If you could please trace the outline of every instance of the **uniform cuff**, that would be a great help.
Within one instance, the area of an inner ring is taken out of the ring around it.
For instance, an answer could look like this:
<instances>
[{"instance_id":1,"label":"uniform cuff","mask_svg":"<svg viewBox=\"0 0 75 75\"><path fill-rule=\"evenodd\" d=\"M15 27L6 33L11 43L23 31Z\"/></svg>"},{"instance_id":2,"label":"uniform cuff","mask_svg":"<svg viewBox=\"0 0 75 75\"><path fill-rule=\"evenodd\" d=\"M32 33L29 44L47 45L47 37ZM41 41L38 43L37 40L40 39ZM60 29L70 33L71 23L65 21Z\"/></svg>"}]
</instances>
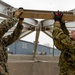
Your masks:
<instances>
[{"instance_id":1,"label":"uniform cuff","mask_svg":"<svg viewBox=\"0 0 75 75\"><path fill-rule=\"evenodd\" d=\"M23 26L22 25L18 25L19 30L20 29L23 29Z\"/></svg>"}]
</instances>

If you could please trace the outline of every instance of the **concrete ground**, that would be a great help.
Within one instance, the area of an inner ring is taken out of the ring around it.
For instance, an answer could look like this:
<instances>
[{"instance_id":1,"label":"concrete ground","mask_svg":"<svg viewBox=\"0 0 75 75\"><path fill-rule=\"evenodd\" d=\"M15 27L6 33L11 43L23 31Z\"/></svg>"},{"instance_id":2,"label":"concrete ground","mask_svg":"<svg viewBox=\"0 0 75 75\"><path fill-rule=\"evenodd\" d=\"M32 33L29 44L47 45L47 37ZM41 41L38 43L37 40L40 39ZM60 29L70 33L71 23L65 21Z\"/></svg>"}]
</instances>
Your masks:
<instances>
[{"instance_id":1,"label":"concrete ground","mask_svg":"<svg viewBox=\"0 0 75 75\"><path fill-rule=\"evenodd\" d=\"M59 69L58 65L59 57L58 56L52 57L53 56L42 55L36 56L36 59L38 60L33 60L33 56L31 55L9 55L8 65L9 71L10 74L8 75L59 75Z\"/></svg>"}]
</instances>

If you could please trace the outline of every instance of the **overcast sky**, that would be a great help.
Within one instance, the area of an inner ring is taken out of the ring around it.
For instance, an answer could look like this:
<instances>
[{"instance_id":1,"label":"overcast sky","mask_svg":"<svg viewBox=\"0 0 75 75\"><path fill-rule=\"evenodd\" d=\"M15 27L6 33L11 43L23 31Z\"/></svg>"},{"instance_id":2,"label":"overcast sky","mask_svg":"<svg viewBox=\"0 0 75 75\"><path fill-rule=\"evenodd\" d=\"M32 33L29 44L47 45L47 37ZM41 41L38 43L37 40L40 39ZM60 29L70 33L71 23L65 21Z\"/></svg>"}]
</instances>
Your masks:
<instances>
[{"instance_id":1,"label":"overcast sky","mask_svg":"<svg viewBox=\"0 0 75 75\"><path fill-rule=\"evenodd\" d=\"M64 11L70 10L75 8L75 0L2 0L17 8L22 7L26 9L31 9L44 10L66 10Z\"/></svg>"},{"instance_id":2,"label":"overcast sky","mask_svg":"<svg viewBox=\"0 0 75 75\"><path fill-rule=\"evenodd\" d=\"M52 10L57 11L58 10L63 11L67 11L71 10L75 8L75 0L1 0L7 3L16 8L23 7L24 9L28 9L41 10L47 10L50 11L48 10L52 11L50 10L54 11ZM53 43L51 38L50 38L44 34L42 33L41 32L39 39L39 43L42 44L49 43L50 45L51 46L52 46L52 42ZM29 35L22 39L24 39L24 40L33 42L35 39L35 32L33 36L33 33Z\"/></svg>"}]
</instances>

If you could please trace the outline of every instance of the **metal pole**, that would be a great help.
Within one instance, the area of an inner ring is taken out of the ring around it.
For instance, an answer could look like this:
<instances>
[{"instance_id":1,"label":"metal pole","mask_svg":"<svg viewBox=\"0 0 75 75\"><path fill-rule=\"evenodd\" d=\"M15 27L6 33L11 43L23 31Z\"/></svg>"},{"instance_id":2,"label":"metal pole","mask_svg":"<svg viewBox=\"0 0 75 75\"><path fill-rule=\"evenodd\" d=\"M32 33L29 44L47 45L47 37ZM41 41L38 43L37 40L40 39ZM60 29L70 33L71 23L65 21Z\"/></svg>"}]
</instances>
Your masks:
<instances>
[{"instance_id":1,"label":"metal pole","mask_svg":"<svg viewBox=\"0 0 75 75\"><path fill-rule=\"evenodd\" d=\"M16 53L16 41L15 43L15 55Z\"/></svg>"},{"instance_id":2,"label":"metal pole","mask_svg":"<svg viewBox=\"0 0 75 75\"><path fill-rule=\"evenodd\" d=\"M54 42L53 44L53 58L54 56Z\"/></svg>"}]
</instances>

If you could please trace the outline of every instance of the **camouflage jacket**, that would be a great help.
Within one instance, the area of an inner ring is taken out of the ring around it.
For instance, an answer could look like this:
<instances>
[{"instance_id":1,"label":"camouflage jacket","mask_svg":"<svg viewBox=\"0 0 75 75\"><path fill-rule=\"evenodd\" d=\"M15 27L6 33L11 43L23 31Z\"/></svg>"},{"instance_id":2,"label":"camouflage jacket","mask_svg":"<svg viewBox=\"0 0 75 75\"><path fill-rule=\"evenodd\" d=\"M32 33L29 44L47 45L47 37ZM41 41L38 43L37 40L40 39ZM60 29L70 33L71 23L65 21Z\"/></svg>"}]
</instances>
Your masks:
<instances>
[{"instance_id":1,"label":"camouflage jacket","mask_svg":"<svg viewBox=\"0 0 75 75\"><path fill-rule=\"evenodd\" d=\"M0 38L0 75L9 75L9 73L8 73L8 68L7 68L7 59L8 59L8 53L6 48L8 45L10 45L13 43L18 39L21 33L23 26L21 25L17 25L16 28L14 29L13 33L11 33L11 35L7 35L7 36L3 37ZM5 31L4 32L3 31L1 35L3 35ZM16 21L14 22L15 25ZM13 25L13 24L12 24L13 22L11 24ZM8 28L8 29L10 29ZM8 26L9 27L9 26ZM12 26L11 26L12 27Z\"/></svg>"},{"instance_id":2,"label":"camouflage jacket","mask_svg":"<svg viewBox=\"0 0 75 75\"><path fill-rule=\"evenodd\" d=\"M9 45L10 45L16 41L19 37L21 33L22 27L23 29L22 25L17 25L17 26L11 35L10 35L0 38L0 64L2 61L2 65L3 63L7 63L8 55L6 46L7 47Z\"/></svg>"},{"instance_id":3,"label":"camouflage jacket","mask_svg":"<svg viewBox=\"0 0 75 75\"><path fill-rule=\"evenodd\" d=\"M12 27L18 22L18 19L14 18L7 18L9 19L3 20L0 24L0 37L1 37Z\"/></svg>"},{"instance_id":4,"label":"camouflage jacket","mask_svg":"<svg viewBox=\"0 0 75 75\"><path fill-rule=\"evenodd\" d=\"M66 48L71 49L75 49L75 40L73 40L69 37L70 36L65 33L64 32L62 29L62 28L59 22L57 20L54 24L53 33L52 33L55 46L56 46L59 50L64 51L63 49Z\"/></svg>"},{"instance_id":5,"label":"camouflage jacket","mask_svg":"<svg viewBox=\"0 0 75 75\"><path fill-rule=\"evenodd\" d=\"M74 75L73 72L73 70L75 74L75 71L75 40L73 40L68 36L70 35L67 35L64 31L66 31L65 29L63 32L63 30L59 22L57 20L54 24L53 33L52 32L53 38L54 43L58 50L59 49L61 52L60 59L59 60L59 64L61 71L64 70L63 72L67 72L68 71L72 72L72 75ZM71 75L69 74L61 74L64 75Z\"/></svg>"}]
</instances>

